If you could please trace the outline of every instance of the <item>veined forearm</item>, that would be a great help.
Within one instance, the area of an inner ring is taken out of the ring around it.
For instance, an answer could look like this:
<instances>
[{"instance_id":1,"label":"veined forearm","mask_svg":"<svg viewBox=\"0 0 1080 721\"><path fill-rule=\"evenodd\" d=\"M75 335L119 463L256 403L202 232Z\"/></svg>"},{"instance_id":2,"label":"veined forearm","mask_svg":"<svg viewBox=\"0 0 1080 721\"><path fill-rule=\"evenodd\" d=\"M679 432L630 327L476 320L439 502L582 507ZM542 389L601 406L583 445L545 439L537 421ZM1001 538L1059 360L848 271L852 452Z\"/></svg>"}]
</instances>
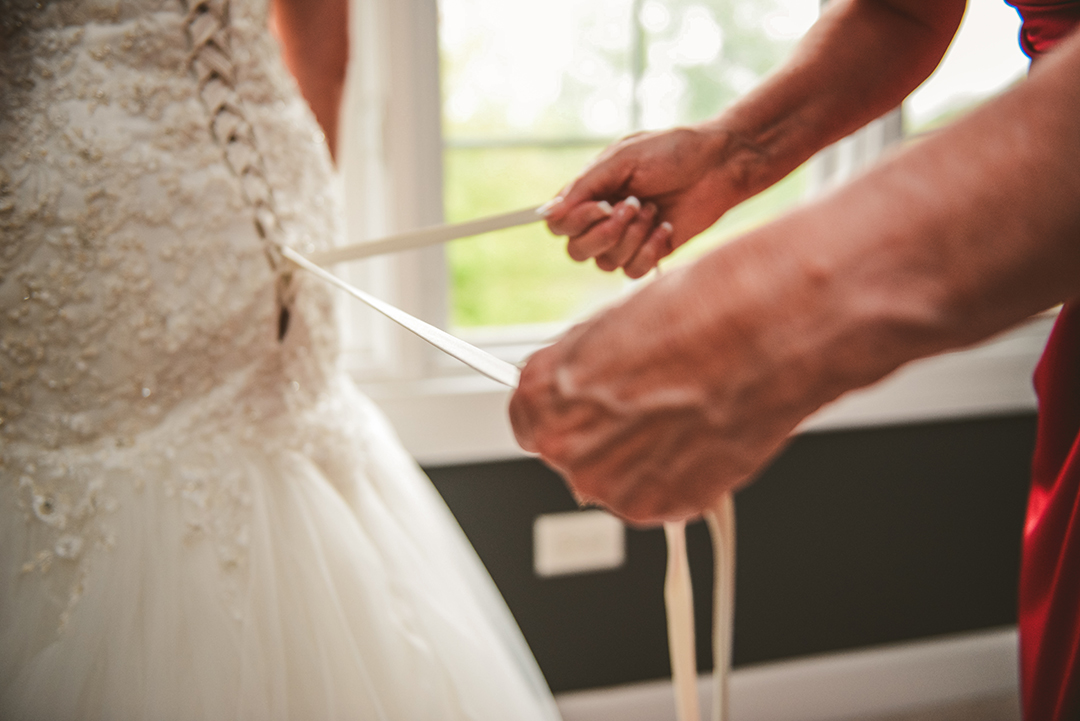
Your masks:
<instances>
[{"instance_id":1,"label":"veined forearm","mask_svg":"<svg viewBox=\"0 0 1080 721\"><path fill-rule=\"evenodd\" d=\"M742 153L744 167L753 165L746 178L748 194L756 193L777 181L822 148L857 129L899 104L939 63L963 14L964 0L910 2L908 10L882 0L834 0L796 48L791 59L758 88L703 127L735 135L733 153Z\"/></svg>"},{"instance_id":2,"label":"veined forearm","mask_svg":"<svg viewBox=\"0 0 1080 721\"><path fill-rule=\"evenodd\" d=\"M843 393L878 380L907 361L977 341L1080 292L1080 36L1045 58L1028 81L955 125L903 149L849 185L658 279L530 358L509 408L519 441L562 472L581 497L598 500L634 520L681 518L712 505L720 493L742 486L776 453L803 418ZM723 213L754 181L762 187L828 142L899 102L944 52L949 32L935 30L958 22L959 0L909 0L906 13L870 0L833 0L834 7L787 68L725 114L701 137L682 131L629 140L576 182L555 221L579 242L599 242L616 221L600 221L588 229L565 220L568 213L629 188L654 200L666 216L696 233L710 220L702 205ZM725 156L734 131L742 149L757 149L764 161L756 181L747 156L731 169ZM852 20L874 18L872 10L896 14L891 22ZM672 148L685 151L686 162L674 162Z\"/></svg>"},{"instance_id":3,"label":"veined forearm","mask_svg":"<svg viewBox=\"0 0 1080 721\"><path fill-rule=\"evenodd\" d=\"M914 293L908 286L918 284L929 297L941 322L939 343L951 346L975 341L1080 293L1080 85L1080 35L1047 59L1026 82L958 123L916 145L866 178L851 200L851 205L876 205L881 225L875 225L867 213L866 228L879 236L877 269L869 257L862 262L881 277L866 277L865 286L876 283L884 287L882 302L889 304Z\"/></svg>"},{"instance_id":4,"label":"veined forearm","mask_svg":"<svg viewBox=\"0 0 1080 721\"><path fill-rule=\"evenodd\" d=\"M804 387L823 390L810 406L876 380L907 361L973 343L1005 329L1042 310L1080 294L1080 83L1080 34L1043 61L1029 80L954 125L910 146L847 187L796 212L705 259L702 281L719 289L735 267L742 276L760 276L762 322L777 326L780 342L789 344L792 364L814 379Z\"/></svg>"}]
</instances>

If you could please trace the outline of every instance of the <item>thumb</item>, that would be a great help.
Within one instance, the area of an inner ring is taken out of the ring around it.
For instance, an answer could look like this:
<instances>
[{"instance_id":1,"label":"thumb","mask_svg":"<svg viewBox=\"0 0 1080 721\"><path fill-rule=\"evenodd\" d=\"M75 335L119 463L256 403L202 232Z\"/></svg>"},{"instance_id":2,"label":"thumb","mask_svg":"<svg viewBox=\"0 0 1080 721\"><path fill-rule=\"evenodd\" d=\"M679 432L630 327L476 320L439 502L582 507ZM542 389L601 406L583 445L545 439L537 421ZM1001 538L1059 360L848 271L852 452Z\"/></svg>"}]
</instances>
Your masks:
<instances>
[{"instance_id":1,"label":"thumb","mask_svg":"<svg viewBox=\"0 0 1080 721\"><path fill-rule=\"evenodd\" d=\"M587 168L559 194L553 203L544 207L541 214L545 217L550 225L557 224L583 203L604 201L615 202L622 199L622 195L632 175L632 167L620 154L613 154L599 159Z\"/></svg>"}]
</instances>

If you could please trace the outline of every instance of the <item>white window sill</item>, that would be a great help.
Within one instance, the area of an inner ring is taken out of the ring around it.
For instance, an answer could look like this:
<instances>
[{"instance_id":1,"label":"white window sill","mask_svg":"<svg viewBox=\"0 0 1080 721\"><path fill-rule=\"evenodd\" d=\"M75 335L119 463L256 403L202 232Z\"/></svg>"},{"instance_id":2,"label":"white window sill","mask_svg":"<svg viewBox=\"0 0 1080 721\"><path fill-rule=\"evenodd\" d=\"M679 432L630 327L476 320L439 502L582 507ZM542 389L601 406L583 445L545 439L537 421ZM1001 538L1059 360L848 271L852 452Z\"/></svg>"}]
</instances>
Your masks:
<instances>
[{"instance_id":1,"label":"white window sill","mask_svg":"<svg viewBox=\"0 0 1080 721\"><path fill-rule=\"evenodd\" d=\"M1055 316L1049 312L976 347L913 362L872 387L847 394L806 420L797 431L808 432L1010 414L1036 410L1031 377ZM416 381L361 384L363 388L389 417L406 447L422 465L435 466L521 458L527 455L516 445L507 417L509 390L476 374Z\"/></svg>"}]
</instances>

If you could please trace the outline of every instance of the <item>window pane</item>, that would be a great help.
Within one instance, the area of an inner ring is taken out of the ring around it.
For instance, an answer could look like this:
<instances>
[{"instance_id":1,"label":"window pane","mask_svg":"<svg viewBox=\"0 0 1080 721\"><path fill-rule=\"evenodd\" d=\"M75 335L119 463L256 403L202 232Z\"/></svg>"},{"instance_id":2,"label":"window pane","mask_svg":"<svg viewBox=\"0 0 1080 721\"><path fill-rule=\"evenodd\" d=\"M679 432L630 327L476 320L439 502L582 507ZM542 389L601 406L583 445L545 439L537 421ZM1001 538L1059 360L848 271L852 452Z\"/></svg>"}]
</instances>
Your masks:
<instances>
[{"instance_id":1,"label":"window pane","mask_svg":"<svg viewBox=\"0 0 1080 721\"><path fill-rule=\"evenodd\" d=\"M627 0L547 0L538 3L521 0L440 0L444 135L449 139L490 139L525 136L553 138L584 135L617 136L630 131L627 109L630 95L631 3Z\"/></svg>"},{"instance_id":2,"label":"window pane","mask_svg":"<svg viewBox=\"0 0 1080 721\"><path fill-rule=\"evenodd\" d=\"M1000 0L971 0L960 29L941 64L931 77L909 97L904 106L905 121L910 134L931 129L956 118L1021 79L1026 73L1028 60L1019 47L1018 37L1020 22L1016 11Z\"/></svg>"},{"instance_id":3,"label":"window pane","mask_svg":"<svg viewBox=\"0 0 1080 721\"><path fill-rule=\"evenodd\" d=\"M618 275L601 273L591 266L570 261L562 238L554 238L540 222L535 224L453 242L446 248L451 275L451 325L460 327L557 322L586 314L619 291L623 282ZM454 222L526 206L550 197L600 150L598 146L575 148L496 148L452 149L445 152L446 202L447 220Z\"/></svg>"},{"instance_id":4,"label":"window pane","mask_svg":"<svg viewBox=\"0 0 1080 721\"><path fill-rule=\"evenodd\" d=\"M640 80L636 96L640 106L640 127L659 128L708 118L754 87L786 55L817 16L817 0L643 0L639 17L642 46Z\"/></svg>"},{"instance_id":5,"label":"window pane","mask_svg":"<svg viewBox=\"0 0 1080 721\"><path fill-rule=\"evenodd\" d=\"M454 222L540 203L551 197L610 141L635 129L667 127L708 118L756 85L783 58L817 15L817 0L550 0L540 3L517 0L440 0L446 219ZM617 296L627 286L621 274L605 274L590 264L575 264L566 257L564 243L536 225L451 244L447 251L451 275L451 324L460 327L560 322L585 314ZM769 194L732 211L719 225L676 255L691 258L725 238L765 221L798 199L804 182L798 173Z\"/></svg>"}]
</instances>

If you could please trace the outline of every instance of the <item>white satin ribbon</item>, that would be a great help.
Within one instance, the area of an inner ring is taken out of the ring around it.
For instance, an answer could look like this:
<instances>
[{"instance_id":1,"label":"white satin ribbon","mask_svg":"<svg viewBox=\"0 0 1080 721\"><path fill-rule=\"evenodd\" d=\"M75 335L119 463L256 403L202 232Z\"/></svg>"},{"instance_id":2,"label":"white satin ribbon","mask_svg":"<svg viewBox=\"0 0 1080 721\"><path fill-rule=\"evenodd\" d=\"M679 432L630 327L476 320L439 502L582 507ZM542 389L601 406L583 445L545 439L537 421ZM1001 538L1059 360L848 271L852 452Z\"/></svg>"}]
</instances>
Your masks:
<instances>
[{"instance_id":1,"label":"white satin ribbon","mask_svg":"<svg viewBox=\"0 0 1080 721\"><path fill-rule=\"evenodd\" d=\"M511 388L517 388L520 375L518 368L359 289L329 272L315 262L333 263L414 248L540 220L535 208L451 226L439 226L315 254L308 258L286 246L281 247L282 255L300 267L343 290L439 349L493 380ZM692 587L685 540L685 522L664 524L668 553L668 564L665 583L665 599L676 711L678 721L699 721ZM705 513L713 543L715 571L713 635L714 657L714 721L727 721L729 717L729 689L734 593L734 512L731 494L725 494L716 508Z\"/></svg>"},{"instance_id":2,"label":"white satin ribbon","mask_svg":"<svg viewBox=\"0 0 1080 721\"><path fill-rule=\"evenodd\" d=\"M538 212L544 206L534 206L527 208L460 223L434 226L396 234L380 238L312 253L307 259L318 265L329 265L384 254L419 248L443 243L453 240L540 221L544 218Z\"/></svg>"},{"instance_id":3,"label":"white satin ribbon","mask_svg":"<svg viewBox=\"0 0 1080 721\"><path fill-rule=\"evenodd\" d=\"M413 333L432 345L484 375L511 388L516 388L520 374L517 367L492 355L365 292L327 271L323 266L443 243L457 239L540 221L544 205L532 207L455 224L433 226L318 252L305 256L286 246L279 246L282 254L297 265L338 287Z\"/></svg>"},{"instance_id":4,"label":"white satin ribbon","mask_svg":"<svg viewBox=\"0 0 1080 721\"><path fill-rule=\"evenodd\" d=\"M663 523L667 547L667 563L664 592L667 621L669 650L677 721L700 721L700 715L697 687L697 676L692 586L686 546L685 521Z\"/></svg>"},{"instance_id":5,"label":"white satin ribbon","mask_svg":"<svg viewBox=\"0 0 1080 721\"><path fill-rule=\"evenodd\" d=\"M731 666L734 611L735 557L735 517L733 495L729 493L723 495L716 507L706 512L705 516L713 543L714 563L714 603L713 634L714 681L713 721L727 721L730 717L730 697L729 678Z\"/></svg>"},{"instance_id":6,"label":"white satin ribbon","mask_svg":"<svg viewBox=\"0 0 1080 721\"><path fill-rule=\"evenodd\" d=\"M701 716L698 697L692 587L685 538L685 521L664 523L668 554L664 591L677 721L699 721ZM733 621L735 544L734 507L731 494L725 494L716 506L705 513L713 545L714 563L713 650L714 665L713 682L713 720L728 721L730 704L729 681Z\"/></svg>"},{"instance_id":7,"label":"white satin ribbon","mask_svg":"<svg viewBox=\"0 0 1080 721\"><path fill-rule=\"evenodd\" d=\"M375 297L339 278L289 247L281 246L282 255L297 265L343 290L447 354L459 360L480 373L510 388L516 388L521 373L517 367L399 309Z\"/></svg>"}]
</instances>

